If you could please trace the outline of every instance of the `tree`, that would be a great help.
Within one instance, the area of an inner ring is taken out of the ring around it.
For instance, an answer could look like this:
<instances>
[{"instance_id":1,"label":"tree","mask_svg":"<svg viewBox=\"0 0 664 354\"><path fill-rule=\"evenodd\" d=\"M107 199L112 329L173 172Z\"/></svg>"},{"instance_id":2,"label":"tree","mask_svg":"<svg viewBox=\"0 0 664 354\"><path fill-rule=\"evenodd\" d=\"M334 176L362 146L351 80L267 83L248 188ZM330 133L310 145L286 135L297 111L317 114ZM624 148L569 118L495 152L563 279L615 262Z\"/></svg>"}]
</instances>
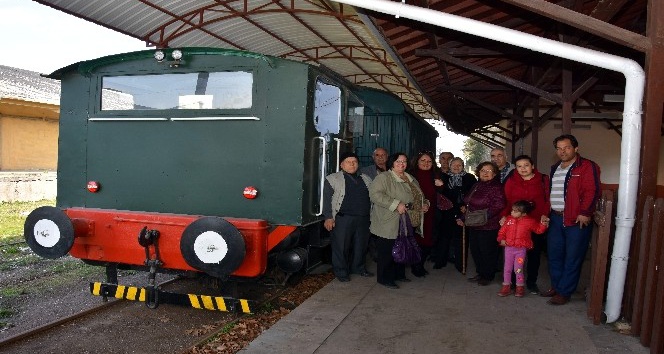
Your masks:
<instances>
[{"instance_id":1,"label":"tree","mask_svg":"<svg viewBox=\"0 0 664 354\"><path fill-rule=\"evenodd\" d=\"M476 166L485 161L490 161L490 148L484 145L473 139L467 139L464 143L464 147L463 151L466 162L466 166L473 170L474 170Z\"/></svg>"}]
</instances>

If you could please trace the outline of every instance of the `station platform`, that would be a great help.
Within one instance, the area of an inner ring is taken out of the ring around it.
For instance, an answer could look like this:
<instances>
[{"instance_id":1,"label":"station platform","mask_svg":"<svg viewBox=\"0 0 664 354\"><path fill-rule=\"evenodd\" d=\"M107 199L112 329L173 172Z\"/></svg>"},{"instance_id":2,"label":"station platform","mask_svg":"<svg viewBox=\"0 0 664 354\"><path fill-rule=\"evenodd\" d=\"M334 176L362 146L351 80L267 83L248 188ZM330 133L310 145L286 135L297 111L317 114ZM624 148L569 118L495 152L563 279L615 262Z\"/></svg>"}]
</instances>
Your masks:
<instances>
[{"instance_id":1,"label":"station platform","mask_svg":"<svg viewBox=\"0 0 664 354\"><path fill-rule=\"evenodd\" d=\"M591 353L648 353L649 349L641 345L636 337L618 333L612 325L593 325L586 315L586 305L582 293L576 293L568 304L561 306L547 305L547 298L527 293L523 298L497 296L502 280L502 274L498 273L493 283L488 286L481 286L467 281L467 277L474 275L474 267L470 265L468 274L462 275L451 265L434 271L429 263L427 268L430 273L426 278L416 278L407 272L411 282L399 283L400 289L389 289L376 283L375 277L365 278L353 276L350 282L342 283L335 279L250 343L241 353L245 354L266 353L361 353L365 354L412 353ZM543 291L548 287L548 277L545 269L541 271L539 286Z\"/></svg>"}]
</instances>

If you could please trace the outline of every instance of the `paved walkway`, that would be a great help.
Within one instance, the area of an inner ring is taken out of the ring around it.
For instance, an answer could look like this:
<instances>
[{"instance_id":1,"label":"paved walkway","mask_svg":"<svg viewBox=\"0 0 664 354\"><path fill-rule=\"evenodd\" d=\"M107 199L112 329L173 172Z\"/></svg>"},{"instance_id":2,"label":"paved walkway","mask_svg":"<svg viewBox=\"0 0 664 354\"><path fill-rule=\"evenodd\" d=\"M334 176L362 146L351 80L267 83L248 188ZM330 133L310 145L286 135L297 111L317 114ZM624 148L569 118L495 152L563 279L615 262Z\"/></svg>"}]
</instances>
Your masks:
<instances>
[{"instance_id":1,"label":"paved walkway","mask_svg":"<svg viewBox=\"0 0 664 354\"><path fill-rule=\"evenodd\" d=\"M431 274L422 280L411 276L411 283L400 283L401 289L391 290L377 284L375 278L354 277L347 283L333 281L252 342L242 353L315 353L319 354L336 353L386 354L393 353L511 353L649 353L648 348L643 347L635 337L619 334L609 325L594 325L586 316L585 303L581 294L574 294L571 302L563 306L546 305L546 298L528 294L523 298L496 296L502 280L497 279L489 286L483 287L469 281L449 265L441 270L430 270ZM549 280L546 276L539 282L542 289L546 286L543 282Z\"/></svg>"}]
</instances>

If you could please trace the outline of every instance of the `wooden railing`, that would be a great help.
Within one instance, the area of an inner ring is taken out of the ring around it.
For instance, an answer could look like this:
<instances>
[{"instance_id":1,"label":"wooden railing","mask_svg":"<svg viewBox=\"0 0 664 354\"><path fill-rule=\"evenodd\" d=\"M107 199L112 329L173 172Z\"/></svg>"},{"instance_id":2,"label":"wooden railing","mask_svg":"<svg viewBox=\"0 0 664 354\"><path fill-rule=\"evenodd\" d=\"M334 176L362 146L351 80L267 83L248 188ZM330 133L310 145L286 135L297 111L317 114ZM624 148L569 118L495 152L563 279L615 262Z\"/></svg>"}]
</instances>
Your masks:
<instances>
[{"instance_id":1,"label":"wooden railing","mask_svg":"<svg viewBox=\"0 0 664 354\"><path fill-rule=\"evenodd\" d=\"M664 353L664 253L662 249L664 245L664 199L660 198L656 200L652 197L647 197L642 211L636 234L631 244L634 250L632 267L636 267L636 271L631 272L633 275L632 288L625 288L631 297L631 301L625 307L626 312L631 312L632 334L640 336L640 340L643 345L650 347L652 353Z\"/></svg>"},{"instance_id":2,"label":"wooden railing","mask_svg":"<svg viewBox=\"0 0 664 354\"><path fill-rule=\"evenodd\" d=\"M623 299L622 315L631 323L631 334L639 337L642 344L650 349L652 354L664 354L664 198L647 197L635 225L630 247L630 255ZM594 218L597 225L591 240L591 271L590 288L587 293L587 314L594 324L600 324L602 320L603 302L605 298L607 273L610 258L609 251L611 249L614 235L614 209L615 193L611 190L603 190Z\"/></svg>"}]
</instances>

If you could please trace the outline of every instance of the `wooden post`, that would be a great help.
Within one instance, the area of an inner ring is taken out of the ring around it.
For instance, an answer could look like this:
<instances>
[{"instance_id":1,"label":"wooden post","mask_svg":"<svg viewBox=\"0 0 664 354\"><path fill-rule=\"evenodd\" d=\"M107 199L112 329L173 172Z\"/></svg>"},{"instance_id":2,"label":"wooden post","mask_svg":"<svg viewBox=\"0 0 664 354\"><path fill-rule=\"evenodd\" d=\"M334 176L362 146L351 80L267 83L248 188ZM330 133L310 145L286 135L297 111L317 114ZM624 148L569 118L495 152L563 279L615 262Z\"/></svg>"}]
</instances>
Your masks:
<instances>
[{"instance_id":1,"label":"wooden post","mask_svg":"<svg viewBox=\"0 0 664 354\"><path fill-rule=\"evenodd\" d=\"M602 306L605 293L607 264L613 216L614 191L604 190L596 211L594 217L594 221L599 227L593 231L591 242L591 262L590 289L588 293L587 306L587 316L592 320L594 325L600 325L602 317Z\"/></svg>"},{"instance_id":2,"label":"wooden post","mask_svg":"<svg viewBox=\"0 0 664 354\"><path fill-rule=\"evenodd\" d=\"M635 335L639 335L641 331L641 323L643 314L642 310L645 294L646 273L649 260L648 261L649 254L648 247L650 243L652 226L654 199L651 195L646 200L643 206L641 218L639 223L637 223L638 242L635 243L632 249L636 251L636 257L634 257L631 265L637 267L636 276L629 279L635 283L633 287L626 286L626 289L634 289L634 295L631 309L624 309L632 314L626 314L632 324L631 329L631 334Z\"/></svg>"},{"instance_id":3,"label":"wooden post","mask_svg":"<svg viewBox=\"0 0 664 354\"><path fill-rule=\"evenodd\" d=\"M664 32L664 2L657 0L649 0L648 9L647 35L650 43L650 50L646 52L645 68L646 80L641 149L638 198L637 205L643 205L648 196L657 196L658 165L660 158L660 150L664 104L664 81L660 78L664 77ZM628 314L641 310L635 303L639 300L635 294L638 287L629 287L631 279L642 276L634 265L630 264L627 275L627 280L623 305ZM646 239L639 239L634 232L632 238L632 250L630 250L630 261L634 260L636 255L634 248L645 247L639 244L647 241L646 248L649 244L649 238L657 236L651 235ZM643 217L641 210L637 210L637 220Z\"/></svg>"},{"instance_id":4,"label":"wooden post","mask_svg":"<svg viewBox=\"0 0 664 354\"><path fill-rule=\"evenodd\" d=\"M658 275L655 280L657 283L655 294L655 303L653 317L652 331L650 335L650 341L651 353L655 353L659 354L664 353L664 301L661 300L664 296L664 252L661 253L658 265ZM654 215L660 217L664 217L664 199L661 198L656 200ZM656 234L660 241L664 236L664 225L660 225L658 232Z\"/></svg>"},{"instance_id":5,"label":"wooden post","mask_svg":"<svg viewBox=\"0 0 664 354\"><path fill-rule=\"evenodd\" d=\"M572 112L572 106L573 102L571 101L572 91L572 70L563 67L562 74L562 94L563 98L562 121L562 134L571 134L572 122L571 118Z\"/></svg>"},{"instance_id":6,"label":"wooden post","mask_svg":"<svg viewBox=\"0 0 664 354\"><path fill-rule=\"evenodd\" d=\"M644 300L642 309L641 330L640 338L643 345L650 346L651 339L651 334L653 330L654 311L657 302L662 300L657 298L656 293L657 289L658 273L662 273L658 269L662 255L662 248L664 245L662 241L664 232L664 199L657 199L653 216L652 231L652 236L649 241L648 250L649 254L646 269L646 277L644 293Z\"/></svg>"},{"instance_id":7,"label":"wooden post","mask_svg":"<svg viewBox=\"0 0 664 354\"><path fill-rule=\"evenodd\" d=\"M530 156L534 163L537 167L538 154L539 140L539 115L540 117L539 110L540 106L539 105L539 100L534 100L532 107L532 118L531 141L531 152Z\"/></svg>"},{"instance_id":8,"label":"wooden post","mask_svg":"<svg viewBox=\"0 0 664 354\"><path fill-rule=\"evenodd\" d=\"M648 6L648 19L647 32L651 45L651 50L646 53L645 69L646 79L641 158L641 167L639 193L639 204L640 206L648 195L656 196L657 176L662 129L662 122L664 111L664 67L664 59L664 2L657 0L650 0Z\"/></svg>"}]
</instances>

